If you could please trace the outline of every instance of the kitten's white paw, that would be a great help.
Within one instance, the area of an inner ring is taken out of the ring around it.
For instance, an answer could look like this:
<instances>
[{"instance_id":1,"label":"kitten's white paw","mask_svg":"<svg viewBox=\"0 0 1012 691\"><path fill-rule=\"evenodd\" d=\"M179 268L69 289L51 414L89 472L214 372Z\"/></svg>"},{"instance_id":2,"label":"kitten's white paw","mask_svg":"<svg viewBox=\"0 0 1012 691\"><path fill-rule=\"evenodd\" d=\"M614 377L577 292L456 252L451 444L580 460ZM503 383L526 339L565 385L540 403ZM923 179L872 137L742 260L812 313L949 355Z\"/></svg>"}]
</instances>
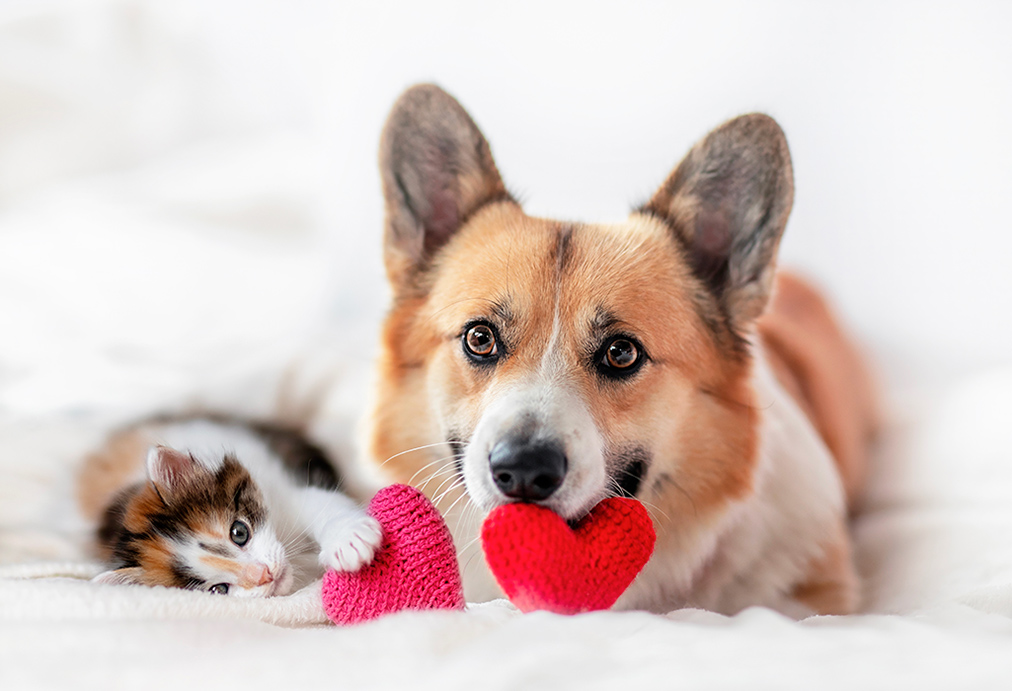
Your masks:
<instances>
[{"instance_id":1,"label":"kitten's white paw","mask_svg":"<svg viewBox=\"0 0 1012 691\"><path fill-rule=\"evenodd\" d=\"M348 517L330 521L326 527L321 542L320 562L324 567L347 572L356 571L370 562L382 542L382 528L374 518L362 512Z\"/></svg>"}]
</instances>

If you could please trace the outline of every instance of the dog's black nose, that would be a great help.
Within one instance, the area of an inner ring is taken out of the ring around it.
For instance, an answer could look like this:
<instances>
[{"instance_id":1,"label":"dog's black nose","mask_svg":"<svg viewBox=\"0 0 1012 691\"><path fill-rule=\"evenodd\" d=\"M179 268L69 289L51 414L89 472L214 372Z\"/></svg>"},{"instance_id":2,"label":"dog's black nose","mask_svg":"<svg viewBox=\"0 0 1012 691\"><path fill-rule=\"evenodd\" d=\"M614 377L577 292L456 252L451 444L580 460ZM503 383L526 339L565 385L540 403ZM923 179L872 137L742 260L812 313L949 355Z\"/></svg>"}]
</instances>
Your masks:
<instances>
[{"instance_id":1,"label":"dog's black nose","mask_svg":"<svg viewBox=\"0 0 1012 691\"><path fill-rule=\"evenodd\" d=\"M494 445L490 455L490 469L496 486L508 497L525 501L538 501L548 498L562 485L567 469L567 459L560 444L554 442L538 441L534 442L505 439Z\"/></svg>"}]
</instances>

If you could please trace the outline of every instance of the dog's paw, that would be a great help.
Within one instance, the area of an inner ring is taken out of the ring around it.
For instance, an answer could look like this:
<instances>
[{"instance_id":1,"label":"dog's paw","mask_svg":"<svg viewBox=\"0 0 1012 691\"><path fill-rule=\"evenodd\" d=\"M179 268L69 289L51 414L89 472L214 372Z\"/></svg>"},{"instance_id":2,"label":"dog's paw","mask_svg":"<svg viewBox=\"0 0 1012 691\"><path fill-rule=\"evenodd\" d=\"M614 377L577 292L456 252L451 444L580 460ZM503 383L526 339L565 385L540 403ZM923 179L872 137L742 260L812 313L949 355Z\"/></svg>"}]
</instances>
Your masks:
<instances>
[{"instance_id":1,"label":"dog's paw","mask_svg":"<svg viewBox=\"0 0 1012 691\"><path fill-rule=\"evenodd\" d=\"M374 518L363 512L330 521L325 528L321 541L320 562L324 567L345 572L356 571L372 561L375 553L382 543L382 528Z\"/></svg>"}]
</instances>

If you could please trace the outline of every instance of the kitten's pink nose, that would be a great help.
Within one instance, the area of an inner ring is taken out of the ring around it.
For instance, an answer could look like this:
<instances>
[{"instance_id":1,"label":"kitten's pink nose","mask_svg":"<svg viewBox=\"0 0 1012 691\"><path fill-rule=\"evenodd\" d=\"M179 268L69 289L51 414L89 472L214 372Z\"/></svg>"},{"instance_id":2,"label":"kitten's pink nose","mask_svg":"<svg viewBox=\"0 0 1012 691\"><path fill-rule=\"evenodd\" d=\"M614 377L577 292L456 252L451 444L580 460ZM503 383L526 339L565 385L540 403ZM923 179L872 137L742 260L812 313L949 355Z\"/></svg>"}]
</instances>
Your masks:
<instances>
[{"instance_id":1,"label":"kitten's pink nose","mask_svg":"<svg viewBox=\"0 0 1012 691\"><path fill-rule=\"evenodd\" d=\"M267 566L262 566L262 568L257 585L259 586L267 584L272 582L274 578L270 570Z\"/></svg>"},{"instance_id":2,"label":"kitten's pink nose","mask_svg":"<svg viewBox=\"0 0 1012 691\"><path fill-rule=\"evenodd\" d=\"M241 581L245 587L252 587L261 586L272 582L274 577L268 566L261 564L249 564L244 567L241 577Z\"/></svg>"}]
</instances>

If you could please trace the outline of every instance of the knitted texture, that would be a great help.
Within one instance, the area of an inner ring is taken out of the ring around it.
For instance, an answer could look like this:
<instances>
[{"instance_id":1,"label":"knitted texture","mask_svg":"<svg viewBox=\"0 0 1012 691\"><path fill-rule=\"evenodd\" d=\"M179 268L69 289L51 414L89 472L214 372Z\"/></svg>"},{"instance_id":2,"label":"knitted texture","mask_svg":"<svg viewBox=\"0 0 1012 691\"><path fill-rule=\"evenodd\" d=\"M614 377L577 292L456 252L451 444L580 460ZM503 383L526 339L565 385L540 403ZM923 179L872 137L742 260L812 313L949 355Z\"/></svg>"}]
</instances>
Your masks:
<instances>
[{"instance_id":1,"label":"knitted texture","mask_svg":"<svg viewBox=\"0 0 1012 691\"><path fill-rule=\"evenodd\" d=\"M383 489L372 499L368 511L383 527L383 543L371 563L356 572L347 573L330 570L323 576L322 597L326 614L335 624L344 625L362 622L405 609L463 609L465 604L460 573L451 535L438 511L420 491L405 485L393 485Z\"/></svg>"},{"instance_id":2,"label":"knitted texture","mask_svg":"<svg viewBox=\"0 0 1012 691\"><path fill-rule=\"evenodd\" d=\"M559 516L548 509L531 504L517 503L504 505L491 512L483 524L482 541L488 565L505 594L520 610L527 612L541 609L563 614L569 614L606 609L612 606L646 564L652 554L656 537L651 519L641 503L633 499L612 497L602 501L573 529Z\"/></svg>"}]
</instances>

